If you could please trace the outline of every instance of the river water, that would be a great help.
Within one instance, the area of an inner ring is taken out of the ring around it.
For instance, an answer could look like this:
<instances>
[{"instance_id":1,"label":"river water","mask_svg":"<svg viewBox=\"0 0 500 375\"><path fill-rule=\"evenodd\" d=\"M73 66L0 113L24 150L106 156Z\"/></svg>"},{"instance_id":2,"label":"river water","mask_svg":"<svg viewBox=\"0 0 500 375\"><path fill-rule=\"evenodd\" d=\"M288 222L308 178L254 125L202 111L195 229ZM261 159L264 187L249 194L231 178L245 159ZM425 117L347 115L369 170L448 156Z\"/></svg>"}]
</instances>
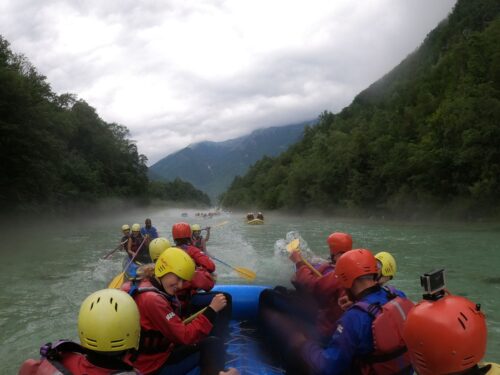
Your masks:
<instances>
[{"instance_id":1,"label":"river water","mask_svg":"<svg viewBox=\"0 0 500 375\"><path fill-rule=\"evenodd\" d=\"M359 220L314 216L266 215L266 224L254 226L246 225L242 214L225 214L208 219L195 218L195 210L165 209L156 211L132 211L126 214L102 216L95 218L50 222L42 221L32 228L28 225L9 228L1 246L0 283L0 374L16 374L20 364L28 357L36 358L40 344L62 338L78 340L76 322L80 303L90 293L104 287L121 269L123 254L117 253L109 260L99 259L118 244L121 224L143 223L146 217L150 217L161 235L170 239L170 228L176 221L185 221L213 227L208 247L209 252L230 264L250 268L258 274L255 283L269 285L288 285L293 271L292 263L275 249L275 243L290 231L297 231L317 255L327 256L326 238L331 231L344 231L352 234L355 247L369 248L375 252L386 250L394 255L398 263L398 274L392 284L403 290L415 301L421 298L419 275L442 267L446 268L447 284L450 291L482 304L483 311L487 314L489 334L486 360L499 362L500 355L500 224L449 224L394 222L371 220ZM225 266L217 265L218 282L225 284L246 282ZM214 227L219 223L228 221L225 225ZM184 211L189 217L180 216Z\"/></svg>"}]
</instances>

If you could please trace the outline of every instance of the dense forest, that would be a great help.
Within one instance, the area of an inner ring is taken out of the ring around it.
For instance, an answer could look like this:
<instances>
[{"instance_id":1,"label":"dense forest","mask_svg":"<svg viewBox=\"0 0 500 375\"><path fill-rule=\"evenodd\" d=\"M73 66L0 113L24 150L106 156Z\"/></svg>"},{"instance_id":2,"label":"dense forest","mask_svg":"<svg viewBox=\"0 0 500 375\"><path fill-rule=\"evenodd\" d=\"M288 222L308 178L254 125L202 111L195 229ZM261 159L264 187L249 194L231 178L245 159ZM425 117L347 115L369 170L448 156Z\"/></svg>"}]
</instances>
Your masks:
<instances>
[{"instance_id":1,"label":"dense forest","mask_svg":"<svg viewBox=\"0 0 500 375\"><path fill-rule=\"evenodd\" d=\"M337 114L323 112L317 127L306 129L304 139L276 158L265 158L255 163L245 176L235 178L229 189L220 199L225 207L253 207L301 209L313 207L328 210L371 211L397 214L401 213L432 212L464 218L497 213L500 205L500 3L496 0L459 0L450 16L434 29L419 48L389 73L357 96L350 105Z\"/></svg>"},{"instance_id":2,"label":"dense forest","mask_svg":"<svg viewBox=\"0 0 500 375\"><path fill-rule=\"evenodd\" d=\"M181 181L161 183L150 183L147 176L147 158L139 153L135 144L129 137L129 131L125 126L103 121L89 104L71 94L55 95L46 79L24 56L12 53L7 41L0 35L0 159L3 163L0 181L0 212L45 210L56 211L86 206L105 198L120 198L146 204L150 198L197 201L208 204L208 197L188 184Z\"/></svg>"}]
</instances>

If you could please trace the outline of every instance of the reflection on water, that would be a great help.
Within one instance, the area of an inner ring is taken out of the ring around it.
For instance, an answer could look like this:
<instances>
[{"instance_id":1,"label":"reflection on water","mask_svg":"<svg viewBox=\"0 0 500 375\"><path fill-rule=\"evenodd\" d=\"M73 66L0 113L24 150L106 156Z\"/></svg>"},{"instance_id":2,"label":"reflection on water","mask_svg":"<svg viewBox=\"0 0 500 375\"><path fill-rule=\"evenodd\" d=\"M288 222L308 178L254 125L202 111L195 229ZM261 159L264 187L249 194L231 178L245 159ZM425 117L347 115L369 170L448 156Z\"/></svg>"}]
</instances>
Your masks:
<instances>
[{"instance_id":1,"label":"reflection on water","mask_svg":"<svg viewBox=\"0 0 500 375\"><path fill-rule=\"evenodd\" d=\"M265 225L257 226L245 225L244 213L205 218L195 217L196 210L170 209L154 211L135 212L114 217L100 217L78 222L39 223L35 228L10 229L1 247L2 261L0 265L0 343L0 368L7 374L14 374L23 360L29 357L37 358L40 344L62 338L77 339L76 320L80 303L90 293L105 286L120 271L124 254L118 251L108 260L101 260L102 256L116 247L120 239L121 224L143 223L146 217L150 217L161 235L171 239L170 230L173 223L181 221L213 227L208 245L208 252L232 265L249 268L257 272L256 284L292 286L289 281L294 269L285 252L276 251L276 242L292 231L297 231L310 251L321 258L329 256L325 238L333 231L345 231L352 234L355 247L366 247L376 252L384 250L393 253L398 263L398 274L393 283L415 300L421 299L419 275L441 267L446 268L448 286L453 293L466 296L481 305L487 315L489 332L487 359L494 362L500 360L500 278L498 268L500 261L500 233L496 226L483 224L423 224L352 220L334 218L286 216L267 213ZM217 263L218 283L248 283L230 268ZM180 216L184 211L188 217ZM229 223L215 227L225 221Z\"/></svg>"}]
</instances>

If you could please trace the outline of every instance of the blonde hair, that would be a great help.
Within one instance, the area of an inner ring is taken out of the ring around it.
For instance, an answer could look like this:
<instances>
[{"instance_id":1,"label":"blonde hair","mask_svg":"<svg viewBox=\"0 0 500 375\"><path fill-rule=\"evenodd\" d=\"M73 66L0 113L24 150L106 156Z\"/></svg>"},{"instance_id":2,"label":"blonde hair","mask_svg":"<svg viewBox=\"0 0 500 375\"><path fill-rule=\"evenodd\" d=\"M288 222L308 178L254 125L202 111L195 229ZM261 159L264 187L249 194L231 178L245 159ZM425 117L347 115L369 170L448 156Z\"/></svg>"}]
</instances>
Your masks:
<instances>
[{"instance_id":1,"label":"blonde hair","mask_svg":"<svg viewBox=\"0 0 500 375\"><path fill-rule=\"evenodd\" d=\"M155 264L153 263L149 263L141 266L137 269L137 274L136 278L139 279L153 279L155 275L154 276Z\"/></svg>"}]
</instances>

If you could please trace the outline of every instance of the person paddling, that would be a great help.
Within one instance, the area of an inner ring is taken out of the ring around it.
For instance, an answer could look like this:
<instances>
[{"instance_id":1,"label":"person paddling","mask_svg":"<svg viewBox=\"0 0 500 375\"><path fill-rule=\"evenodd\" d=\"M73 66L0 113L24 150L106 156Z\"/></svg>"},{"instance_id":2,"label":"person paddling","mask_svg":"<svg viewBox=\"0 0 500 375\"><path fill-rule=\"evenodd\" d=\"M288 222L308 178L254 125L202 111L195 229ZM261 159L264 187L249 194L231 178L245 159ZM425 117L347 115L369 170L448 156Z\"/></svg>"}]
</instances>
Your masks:
<instances>
[{"instance_id":1,"label":"person paddling","mask_svg":"<svg viewBox=\"0 0 500 375\"><path fill-rule=\"evenodd\" d=\"M140 225L136 223L132 225L132 232L129 238L127 245L127 252L129 256L129 260L135 256L134 262L140 264L151 263L151 259L148 250L149 242L147 238L143 237L140 231ZM136 255L135 255L138 250L140 252Z\"/></svg>"},{"instance_id":2,"label":"person paddling","mask_svg":"<svg viewBox=\"0 0 500 375\"><path fill-rule=\"evenodd\" d=\"M127 293L114 289L105 289L93 293L84 300L81 306L78 318L78 331L80 339L80 344L66 340L45 344L40 350L42 360L29 359L22 364L18 374L24 375L70 374L105 375L122 373L133 374L138 374L131 365L124 362L123 357L131 351L139 348L140 323L139 311L134 301Z\"/></svg>"},{"instance_id":3,"label":"person paddling","mask_svg":"<svg viewBox=\"0 0 500 375\"><path fill-rule=\"evenodd\" d=\"M191 240L192 236L190 224L183 222L177 222L172 227L172 235L176 246L184 250L194 261L196 265L196 269L191 281L184 283L182 289L178 291L177 295L184 309L185 317L192 314L208 305L214 294L211 290L214 287L216 278L215 271L215 265L208 255L204 253L198 248L192 245ZM231 318L232 304L232 300L231 295L224 293L227 301L227 307L222 311L218 315L214 330L214 334L224 338L228 336L229 330L229 322Z\"/></svg>"},{"instance_id":4,"label":"person paddling","mask_svg":"<svg viewBox=\"0 0 500 375\"><path fill-rule=\"evenodd\" d=\"M145 226L140 229L141 233L142 236L148 238L149 241L154 240L152 239L158 238L158 234L157 229L153 226L150 218L146 218L145 221Z\"/></svg>"},{"instance_id":5,"label":"person paddling","mask_svg":"<svg viewBox=\"0 0 500 375\"><path fill-rule=\"evenodd\" d=\"M206 231L206 235L204 238L201 234L202 230L199 224L195 224L191 226L192 233L192 237L191 239L193 245L201 250L201 251L206 252L206 243L209 241L210 237L210 231L211 227L209 226L204 229Z\"/></svg>"},{"instance_id":6,"label":"person paddling","mask_svg":"<svg viewBox=\"0 0 500 375\"><path fill-rule=\"evenodd\" d=\"M151 374L160 375L184 374L202 364L201 374L216 374L224 368L224 349L222 340L215 337L208 337L218 314L228 304L224 294L217 294L212 297L208 307L188 324L182 322L179 309L180 305L176 295L182 288L184 282L192 280L195 270L195 261L184 251L177 248L170 248L162 252L155 265L141 267L144 277L138 286L129 283L124 285L124 289L133 296L139 309L141 317L141 338L137 356L128 356L129 361L145 375Z\"/></svg>"},{"instance_id":7,"label":"person paddling","mask_svg":"<svg viewBox=\"0 0 500 375\"><path fill-rule=\"evenodd\" d=\"M122 231L122 237L120 243L121 241L122 246L122 250L126 252L128 248L128 240L130 236L130 227L128 224L124 224L121 229Z\"/></svg>"},{"instance_id":8,"label":"person paddling","mask_svg":"<svg viewBox=\"0 0 500 375\"><path fill-rule=\"evenodd\" d=\"M307 339L302 333L294 333L288 339L293 352L306 366L311 372L332 375L356 372L379 374L412 374L412 368L402 338L402 334L406 316L413 306L412 302L405 297L404 293L394 288L385 288L380 286L377 281L378 272L376 259L368 249L357 249L346 252L338 259L334 273L354 303L337 322L337 327L326 347Z\"/></svg>"}]
</instances>

